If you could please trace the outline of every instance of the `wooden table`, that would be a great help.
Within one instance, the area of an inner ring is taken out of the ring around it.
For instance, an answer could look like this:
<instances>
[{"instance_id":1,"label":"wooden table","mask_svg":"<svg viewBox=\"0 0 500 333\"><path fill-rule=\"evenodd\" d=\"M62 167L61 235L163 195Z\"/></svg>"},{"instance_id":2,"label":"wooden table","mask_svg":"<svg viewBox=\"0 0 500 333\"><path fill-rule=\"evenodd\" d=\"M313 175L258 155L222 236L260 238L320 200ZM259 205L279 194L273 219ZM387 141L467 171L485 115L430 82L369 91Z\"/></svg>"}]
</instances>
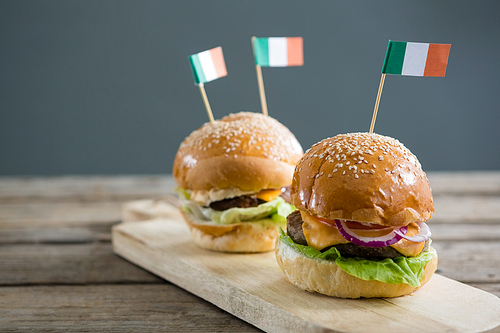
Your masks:
<instances>
[{"instance_id":1,"label":"wooden table","mask_svg":"<svg viewBox=\"0 0 500 333\"><path fill-rule=\"evenodd\" d=\"M73 177L0 177L0 331L58 331L62 332L85 331L97 331L180 332L184 331L255 332L260 330L211 304L161 279L113 254L110 239L111 226L120 222L122 204L131 200L161 198L170 193L175 185L171 176L139 176ZM438 272L443 275L500 296L500 172L464 172L460 173L428 173L434 195L436 212L430 224L433 235L433 245L439 254Z\"/></svg>"}]
</instances>

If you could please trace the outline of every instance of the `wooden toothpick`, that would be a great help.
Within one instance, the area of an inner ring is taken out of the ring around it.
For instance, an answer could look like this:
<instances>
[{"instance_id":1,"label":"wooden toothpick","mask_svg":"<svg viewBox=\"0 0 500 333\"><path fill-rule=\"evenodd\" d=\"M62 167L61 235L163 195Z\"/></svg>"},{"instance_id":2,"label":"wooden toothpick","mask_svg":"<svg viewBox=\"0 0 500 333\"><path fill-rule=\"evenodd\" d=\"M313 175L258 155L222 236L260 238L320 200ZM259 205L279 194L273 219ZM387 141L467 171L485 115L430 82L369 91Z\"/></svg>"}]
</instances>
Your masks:
<instances>
[{"instance_id":1,"label":"wooden toothpick","mask_svg":"<svg viewBox=\"0 0 500 333\"><path fill-rule=\"evenodd\" d=\"M383 87L385 79L386 73L382 74L380 82L377 96L371 123L370 130L369 134L373 133L373 131L377 114L380 100Z\"/></svg>"},{"instance_id":2,"label":"wooden toothpick","mask_svg":"<svg viewBox=\"0 0 500 333\"><path fill-rule=\"evenodd\" d=\"M262 110L263 115L268 115L268 111L265 93L263 80L261 67L260 65L256 65L257 78L258 82L259 92ZM256 38L256 36L252 37L252 47L254 54L255 58L254 42Z\"/></svg>"},{"instance_id":3,"label":"wooden toothpick","mask_svg":"<svg viewBox=\"0 0 500 333\"><path fill-rule=\"evenodd\" d=\"M215 122L214 121L214 118L212 112L207 96L204 88L204 84L203 83L199 83L198 85L204 102L207 112L209 118L211 123Z\"/></svg>"}]
</instances>

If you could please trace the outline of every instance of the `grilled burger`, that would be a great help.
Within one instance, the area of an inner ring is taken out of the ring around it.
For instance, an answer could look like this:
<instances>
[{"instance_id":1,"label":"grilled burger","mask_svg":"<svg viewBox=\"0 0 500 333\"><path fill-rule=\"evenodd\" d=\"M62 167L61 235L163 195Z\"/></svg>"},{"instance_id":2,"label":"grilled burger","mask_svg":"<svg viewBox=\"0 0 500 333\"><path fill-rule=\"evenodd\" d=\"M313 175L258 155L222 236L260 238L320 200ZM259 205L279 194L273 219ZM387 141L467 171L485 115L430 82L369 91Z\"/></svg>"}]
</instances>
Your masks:
<instances>
[{"instance_id":1,"label":"grilled burger","mask_svg":"<svg viewBox=\"0 0 500 333\"><path fill-rule=\"evenodd\" d=\"M291 201L298 209L287 217L287 233L282 232L277 242L276 253L278 263L291 283L305 290L343 298L376 297L393 297L408 294L419 288L427 282L437 268L437 253L430 245L430 231L425 221L431 218L434 208L431 190L426 176L417 158L398 140L377 134L351 133L328 138L312 146L304 155L296 166L291 187Z\"/></svg>"},{"instance_id":2,"label":"grilled burger","mask_svg":"<svg viewBox=\"0 0 500 333\"><path fill-rule=\"evenodd\" d=\"M295 165L304 152L295 136L283 125L273 118L258 113L240 112L204 125L190 134L180 145L174 161L173 172L182 200L181 211L190 229L194 242L203 248L227 252L261 252L273 250L280 227L286 228L286 216L295 209L289 203L289 190Z\"/></svg>"}]
</instances>

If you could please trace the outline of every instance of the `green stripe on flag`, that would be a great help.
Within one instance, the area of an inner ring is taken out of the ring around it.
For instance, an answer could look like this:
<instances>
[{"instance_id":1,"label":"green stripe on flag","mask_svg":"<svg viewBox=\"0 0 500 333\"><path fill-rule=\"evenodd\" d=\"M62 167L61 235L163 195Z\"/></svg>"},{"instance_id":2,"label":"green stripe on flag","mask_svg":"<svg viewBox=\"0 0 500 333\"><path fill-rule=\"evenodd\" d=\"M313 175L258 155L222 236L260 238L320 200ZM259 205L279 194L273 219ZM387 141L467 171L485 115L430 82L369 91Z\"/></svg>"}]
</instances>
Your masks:
<instances>
[{"instance_id":1,"label":"green stripe on flag","mask_svg":"<svg viewBox=\"0 0 500 333\"><path fill-rule=\"evenodd\" d=\"M195 84L205 83L207 82L200 62L197 54L189 56L189 59L191 63L194 77Z\"/></svg>"},{"instance_id":2,"label":"green stripe on flag","mask_svg":"<svg viewBox=\"0 0 500 333\"><path fill-rule=\"evenodd\" d=\"M265 66L263 67L269 66L269 51L268 38L255 38L254 43L254 48L256 65Z\"/></svg>"},{"instance_id":3,"label":"green stripe on flag","mask_svg":"<svg viewBox=\"0 0 500 333\"><path fill-rule=\"evenodd\" d=\"M385 74L392 74L401 75L404 59L406 48L406 42L393 41L389 41L386 55L383 66L382 73Z\"/></svg>"}]
</instances>

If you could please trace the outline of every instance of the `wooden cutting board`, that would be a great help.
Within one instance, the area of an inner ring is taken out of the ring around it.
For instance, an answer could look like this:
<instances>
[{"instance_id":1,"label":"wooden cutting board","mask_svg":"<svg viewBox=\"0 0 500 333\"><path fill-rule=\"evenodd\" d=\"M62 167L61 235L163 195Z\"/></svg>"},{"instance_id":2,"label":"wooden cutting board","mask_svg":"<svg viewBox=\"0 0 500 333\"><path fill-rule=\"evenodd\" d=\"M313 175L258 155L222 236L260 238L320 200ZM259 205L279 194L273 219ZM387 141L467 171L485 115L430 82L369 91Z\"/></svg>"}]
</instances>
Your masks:
<instances>
[{"instance_id":1,"label":"wooden cutting board","mask_svg":"<svg viewBox=\"0 0 500 333\"><path fill-rule=\"evenodd\" d=\"M114 252L128 260L202 298L267 332L402 332L476 332L488 330L500 325L500 299L494 295L436 274L426 285L411 295L396 298L378 299L340 299L303 291L290 284L276 263L274 252L259 254L227 254L205 250L192 243L187 226L180 219L163 219L122 223L113 227L112 236Z\"/></svg>"}]
</instances>

